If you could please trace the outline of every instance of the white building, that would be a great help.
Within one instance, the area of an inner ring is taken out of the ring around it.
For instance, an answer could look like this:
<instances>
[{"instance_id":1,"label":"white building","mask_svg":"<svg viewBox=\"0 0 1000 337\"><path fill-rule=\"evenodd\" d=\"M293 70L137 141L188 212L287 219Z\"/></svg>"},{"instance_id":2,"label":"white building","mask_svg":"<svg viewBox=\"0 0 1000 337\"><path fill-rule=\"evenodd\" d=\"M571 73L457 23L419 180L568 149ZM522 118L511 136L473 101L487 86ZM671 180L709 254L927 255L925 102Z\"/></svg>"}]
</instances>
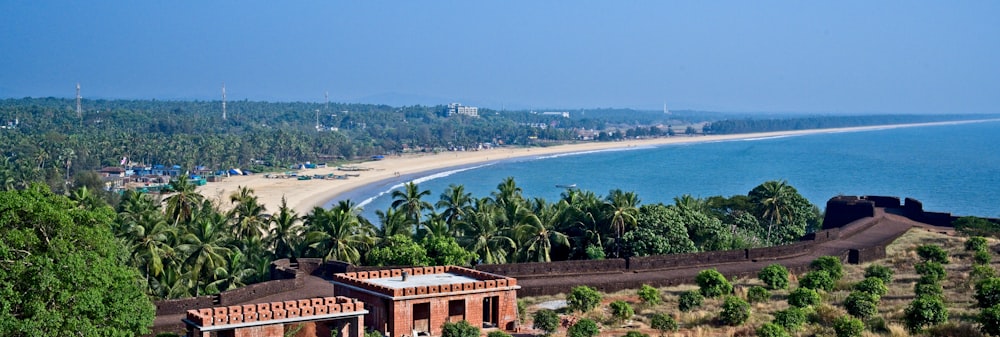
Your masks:
<instances>
[{"instance_id":1,"label":"white building","mask_svg":"<svg viewBox=\"0 0 1000 337\"><path fill-rule=\"evenodd\" d=\"M448 106L448 115L451 116L457 114L470 116L474 117L478 117L478 107L464 106L460 103L449 103Z\"/></svg>"}]
</instances>

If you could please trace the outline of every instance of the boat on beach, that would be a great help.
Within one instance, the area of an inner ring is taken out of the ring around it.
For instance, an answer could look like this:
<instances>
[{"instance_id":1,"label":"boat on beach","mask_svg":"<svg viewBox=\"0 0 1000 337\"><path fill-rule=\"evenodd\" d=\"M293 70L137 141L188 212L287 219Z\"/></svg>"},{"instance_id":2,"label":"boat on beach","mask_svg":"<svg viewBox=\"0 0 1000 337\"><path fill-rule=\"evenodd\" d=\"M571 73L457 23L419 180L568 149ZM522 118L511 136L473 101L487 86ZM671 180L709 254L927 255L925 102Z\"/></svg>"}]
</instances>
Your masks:
<instances>
[{"instance_id":1,"label":"boat on beach","mask_svg":"<svg viewBox=\"0 0 1000 337\"><path fill-rule=\"evenodd\" d=\"M560 184L554 185L558 188L570 189L574 189L577 188L577 184L573 183L575 184Z\"/></svg>"}]
</instances>

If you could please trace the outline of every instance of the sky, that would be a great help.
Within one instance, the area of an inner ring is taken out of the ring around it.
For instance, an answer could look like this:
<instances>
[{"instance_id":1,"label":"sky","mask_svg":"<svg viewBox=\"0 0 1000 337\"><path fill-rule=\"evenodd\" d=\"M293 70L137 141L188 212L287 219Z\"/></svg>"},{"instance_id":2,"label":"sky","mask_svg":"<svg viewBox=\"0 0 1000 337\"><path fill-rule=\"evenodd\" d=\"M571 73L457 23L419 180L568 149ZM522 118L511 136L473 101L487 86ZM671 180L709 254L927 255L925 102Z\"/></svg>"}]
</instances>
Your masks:
<instances>
[{"instance_id":1,"label":"sky","mask_svg":"<svg viewBox=\"0 0 1000 337\"><path fill-rule=\"evenodd\" d=\"M498 109L661 108L740 112L865 113L999 113L1000 107L1000 1L395 1L10 1L0 1L0 98L43 97L75 97L75 85L80 82L84 98L186 100L219 100L224 82L228 100L322 102L327 91L331 102L438 105L456 102Z\"/></svg>"}]
</instances>

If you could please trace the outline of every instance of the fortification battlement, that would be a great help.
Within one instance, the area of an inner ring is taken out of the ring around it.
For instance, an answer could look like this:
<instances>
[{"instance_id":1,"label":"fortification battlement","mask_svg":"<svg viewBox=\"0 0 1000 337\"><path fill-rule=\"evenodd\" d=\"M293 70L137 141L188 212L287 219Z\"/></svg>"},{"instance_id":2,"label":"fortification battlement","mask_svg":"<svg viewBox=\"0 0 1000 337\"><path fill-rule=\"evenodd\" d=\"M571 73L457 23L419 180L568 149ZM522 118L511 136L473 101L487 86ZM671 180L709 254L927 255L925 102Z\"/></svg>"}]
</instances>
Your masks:
<instances>
[{"instance_id":1,"label":"fortification battlement","mask_svg":"<svg viewBox=\"0 0 1000 337\"><path fill-rule=\"evenodd\" d=\"M364 303L352 298L338 296L330 297L304 299L289 301L215 307L187 311L186 316L187 321L198 326L204 327L230 325L296 318L305 318L311 316L317 316L339 314L362 314L364 310Z\"/></svg>"},{"instance_id":2,"label":"fortification battlement","mask_svg":"<svg viewBox=\"0 0 1000 337\"><path fill-rule=\"evenodd\" d=\"M431 295L462 291L507 290L518 285L516 279L472 269L454 266L434 266L432 267L415 267L386 269L350 272L334 274L332 278L335 283L345 284L377 293L389 297Z\"/></svg>"}]
</instances>

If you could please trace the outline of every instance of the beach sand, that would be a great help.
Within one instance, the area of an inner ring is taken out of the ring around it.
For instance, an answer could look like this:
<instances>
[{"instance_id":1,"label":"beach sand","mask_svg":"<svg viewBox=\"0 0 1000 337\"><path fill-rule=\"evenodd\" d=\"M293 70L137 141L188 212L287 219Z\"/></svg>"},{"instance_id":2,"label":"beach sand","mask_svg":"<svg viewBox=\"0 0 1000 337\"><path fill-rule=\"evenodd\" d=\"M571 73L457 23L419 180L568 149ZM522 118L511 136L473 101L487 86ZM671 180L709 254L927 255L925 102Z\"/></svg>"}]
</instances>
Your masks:
<instances>
[{"instance_id":1,"label":"beach sand","mask_svg":"<svg viewBox=\"0 0 1000 337\"><path fill-rule=\"evenodd\" d=\"M422 154L408 154L400 156L387 156L382 160L359 163L351 165L370 169L366 171L350 172L338 171L336 167L299 170L301 175L318 175L351 173L361 175L343 180L306 180L265 178L264 174L226 177L223 181L210 183L196 190L205 197L216 202L223 211L230 208L229 196L243 186L251 188L261 204L266 207L265 213L277 212L284 197L288 206L297 211L299 215L306 215L315 207L321 207L341 194L377 182L394 178L398 175L406 176L441 170L447 168L522 157L605 150L618 148L658 146L663 145L774 137L839 132L852 132L893 128L980 122L996 120L978 120L972 121L908 124L828 129L721 135L693 136L680 135L672 137L612 142L584 142L546 147L503 147L480 151L446 152Z\"/></svg>"}]
</instances>

